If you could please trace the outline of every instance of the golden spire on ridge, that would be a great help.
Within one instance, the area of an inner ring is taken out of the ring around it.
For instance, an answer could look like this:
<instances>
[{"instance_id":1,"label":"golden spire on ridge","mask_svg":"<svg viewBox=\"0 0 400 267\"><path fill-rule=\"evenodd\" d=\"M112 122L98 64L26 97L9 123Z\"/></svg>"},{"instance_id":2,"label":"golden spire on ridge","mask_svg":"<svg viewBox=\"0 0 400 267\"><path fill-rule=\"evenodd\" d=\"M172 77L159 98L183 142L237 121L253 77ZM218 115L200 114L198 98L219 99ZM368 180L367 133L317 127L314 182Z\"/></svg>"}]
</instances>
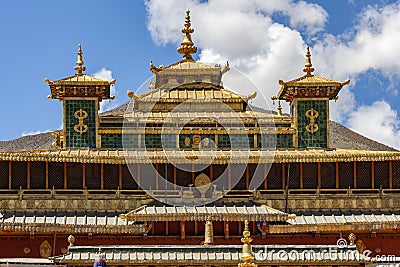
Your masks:
<instances>
[{"instance_id":1,"label":"golden spire on ridge","mask_svg":"<svg viewBox=\"0 0 400 267\"><path fill-rule=\"evenodd\" d=\"M81 44L79 44L78 47L78 53L77 51L78 57L77 56L76 66L74 68L77 72L78 76L79 75L83 74L83 71L87 70L86 69L83 65L84 63L82 57L83 51L82 53Z\"/></svg>"},{"instance_id":2,"label":"golden spire on ridge","mask_svg":"<svg viewBox=\"0 0 400 267\"><path fill-rule=\"evenodd\" d=\"M253 263L254 257L254 252L253 254L251 243L253 240L250 233L248 224L249 224L248 220L245 220L245 228L243 232L243 238L241 238L241 242L243 243L242 252L241 258L243 262L238 263L238 267L257 267L257 264Z\"/></svg>"},{"instance_id":3,"label":"golden spire on ridge","mask_svg":"<svg viewBox=\"0 0 400 267\"><path fill-rule=\"evenodd\" d=\"M306 60L305 68L302 70L307 73L308 76L311 75L314 70L313 66L312 68L311 58L311 54L309 48L310 47L307 47Z\"/></svg>"},{"instance_id":4,"label":"golden spire on ridge","mask_svg":"<svg viewBox=\"0 0 400 267\"><path fill-rule=\"evenodd\" d=\"M190 27L191 26L190 15L190 11L188 10L187 9L186 14L184 28L182 29L182 33L184 33L183 41L181 43L180 47L177 48L178 53L183 54L183 59L193 61L192 54L194 54L197 52L197 48L192 41L191 37L191 33L195 32L193 31L195 30Z\"/></svg>"}]
</instances>

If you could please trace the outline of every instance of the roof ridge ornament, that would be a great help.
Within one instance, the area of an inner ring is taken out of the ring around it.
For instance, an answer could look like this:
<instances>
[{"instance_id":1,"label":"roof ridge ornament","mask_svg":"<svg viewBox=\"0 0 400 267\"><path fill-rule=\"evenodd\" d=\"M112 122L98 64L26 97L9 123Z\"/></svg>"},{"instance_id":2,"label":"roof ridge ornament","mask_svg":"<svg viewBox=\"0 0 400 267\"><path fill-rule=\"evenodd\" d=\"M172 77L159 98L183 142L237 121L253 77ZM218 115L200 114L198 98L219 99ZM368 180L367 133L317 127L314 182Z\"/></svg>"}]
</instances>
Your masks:
<instances>
[{"instance_id":1,"label":"roof ridge ornament","mask_svg":"<svg viewBox=\"0 0 400 267\"><path fill-rule=\"evenodd\" d=\"M82 66L84 65L84 62L82 56L83 52L82 51L81 44L78 44L78 53L77 51L78 57L77 56L76 66L73 68L77 71L77 75L82 75L84 70L86 70L86 67Z\"/></svg>"},{"instance_id":2,"label":"roof ridge ornament","mask_svg":"<svg viewBox=\"0 0 400 267\"><path fill-rule=\"evenodd\" d=\"M178 52L179 53L183 55L183 60L192 61L194 61L192 55L196 53L197 52L197 48L194 44L192 40L191 35L194 31L194 30L191 26L190 14L190 10L187 10L185 19L184 28L182 29L182 33L184 33L184 36L180 46L179 46L177 50Z\"/></svg>"},{"instance_id":3,"label":"roof ridge ornament","mask_svg":"<svg viewBox=\"0 0 400 267\"><path fill-rule=\"evenodd\" d=\"M311 58L311 54L309 49L309 45L307 48L306 57L306 61L305 68L302 70L307 73L307 76L311 76L313 75L312 73L314 70L313 66L312 68Z\"/></svg>"}]
</instances>

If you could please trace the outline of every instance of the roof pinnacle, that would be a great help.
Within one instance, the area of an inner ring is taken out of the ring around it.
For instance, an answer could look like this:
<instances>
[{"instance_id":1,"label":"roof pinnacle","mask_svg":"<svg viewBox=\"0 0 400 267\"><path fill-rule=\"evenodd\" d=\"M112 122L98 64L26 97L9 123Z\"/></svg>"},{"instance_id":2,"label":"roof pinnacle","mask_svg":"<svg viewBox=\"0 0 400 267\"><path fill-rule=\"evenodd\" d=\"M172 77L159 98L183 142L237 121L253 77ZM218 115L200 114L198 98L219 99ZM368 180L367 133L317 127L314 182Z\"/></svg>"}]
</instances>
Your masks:
<instances>
[{"instance_id":1,"label":"roof pinnacle","mask_svg":"<svg viewBox=\"0 0 400 267\"><path fill-rule=\"evenodd\" d=\"M193 31L195 30L191 28L190 13L190 12L191 11L187 10L185 19L184 28L182 29L182 33L184 33L184 36L180 46L179 46L177 50L178 52L179 53L183 55L184 60L188 60L193 61L192 54L194 54L197 52L197 48L192 41L191 37L191 33L195 32Z\"/></svg>"},{"instance_id":2,"label":"roof pinnacle","mask_svg":"<svg viewBox=\"0 0 400 267\"><path fill-rule=\"evenodd\" d=\"M84 73L82 72L86 70L86 67L83 66L84 64L82 57L83 52L82 51L81 44L79 44L78 47L78 53L77 51L78 57L77 56L76 66L74 68L77 72L78 75L82 75Z\"/></svg>"},{"instance_id":3,"label":"roof pinnacle","mask_svg":"<svg viewBox=\"0 0 400 267\"><path fill-rule=\"evenodd\" d=\"M313 66L312 68L311 58L311 54L309 48L310 47L307 47L306 60L305 68L302 70L307 73L308 76L312 75L312 73L314 70Z\"/></svg>"}]
</instances>

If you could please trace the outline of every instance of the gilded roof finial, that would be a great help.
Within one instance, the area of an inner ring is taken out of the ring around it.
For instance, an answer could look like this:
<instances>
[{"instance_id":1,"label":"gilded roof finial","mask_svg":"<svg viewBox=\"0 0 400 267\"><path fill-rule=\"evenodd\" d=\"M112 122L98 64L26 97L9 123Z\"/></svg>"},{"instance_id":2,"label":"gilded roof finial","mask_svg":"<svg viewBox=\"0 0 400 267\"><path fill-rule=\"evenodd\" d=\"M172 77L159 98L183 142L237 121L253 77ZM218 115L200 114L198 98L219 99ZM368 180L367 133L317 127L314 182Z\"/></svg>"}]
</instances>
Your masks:
<instances>
[{"instance_id":1,"label":"gilded roof finial","mask_svg":"<svg viewBox=\"0 0 400 267\"><path fill-rule=\"evenodd\" d=\"M197 48L192 41L191 37L191 33L195 32L194 31L191 27L190 15L190 11L188 10L187 9L186 14L184 28L182 29L182 33L184 33L183 41L181 43L180 47L177 48L178 53L183 54L183 59L193 61L192 54L194 54L197 52Z\"/></svg>"},{"instance_id":2,"label":"gilded roof finial","mask_svg":"<svg viewBox=\"0 0 400 267\"><path fill-rule=\"evenodd\" d=\"M312 73L314 70L313 66L312 68L311 58L311 54L309 48L310 47L307 47L306 60L305 68L302 70L308 74L306 75L312 75Z\"/></svg>"},{"instance_id":3,"label":"gilded roof finial","mask_svg":"<svg viewBox=\"0 0 400 267\"><path fill-rule=\"evenodd\" d=\"M77 56L76 66L74 68L77 72L78 75L81 75L86 69L83 65L84 63L82 57L83 51L82 53L81 44L79 44L78 47L78 53L77 51L78 57Z\"/></svg>"},{"instance_id":4,"label":"gilded roof finial","mask_svg":"<svg viewBox=\"0 0 400 267\"><path fill-rule=\"evenodd\" d=\"M245 228L243 232L243 238L241 238L241 242L243 243L242 252L241 258L243 262L239 263L237 267L257 267L257 264L250 262L255 259L254 258L254 252L253 254L251 243L253 240L250 233L248 224L249 224L248 220L245 220Z\"/></svg>"},{"instance_id":5,"label":"gilded roof finial","mask_svg":"<svg viewBox=\"0 0 400 267\"><path fill-rule=\"evenodd\" d=\"M282 116L282 109L281 104L279 99L278 101L278 108L277 106L278 111L278 115L281 116Z\"/></svg>"}]
</instances>

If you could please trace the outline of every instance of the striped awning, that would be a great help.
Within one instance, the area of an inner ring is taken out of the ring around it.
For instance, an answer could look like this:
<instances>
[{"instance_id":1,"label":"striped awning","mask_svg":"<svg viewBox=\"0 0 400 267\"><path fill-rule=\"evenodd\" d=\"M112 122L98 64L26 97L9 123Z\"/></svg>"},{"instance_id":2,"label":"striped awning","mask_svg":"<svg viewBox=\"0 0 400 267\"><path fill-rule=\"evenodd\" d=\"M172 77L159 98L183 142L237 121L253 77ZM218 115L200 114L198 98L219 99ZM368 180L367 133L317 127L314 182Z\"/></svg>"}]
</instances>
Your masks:
<instances>
[{"instance_id":1,"label":"striped awning","mask_svg":"<svg viewBox=\"0 0 400 267\"><path fill-rule=\"evenodd\" d=\"M359 230L363 231L382 230L387 230L400 229L400 213L398 212L390 213L387 212L379 214L346 214L336 215L332 214L328 215L299 215L294 218L287 219L288 225L270 225L269 229L269 233L273 234L288 233L295 233L323 231L327 232L332 231L332 232L343 231L355 231Z\"/></svg>"},{"instance_id":2,"label":"striped awning","mask_svg":"<svg viewBox=\"0 0 400 267\"><path fill-rule=\"evenodd\" d=\"M99 254L99 247L69 247L68 253L63 255L54 257L54 262L59 263L73 265L80 264L87 265L92 264L101 255L109 265L117 264L120 265L130 264L137 265L207 265L236 265L242 261L241 259L242 245L214 245L210 246L198 245L146 245L136 246L103 246ZM265 246L251 246L256 253L254 262L260 265L268 265L274 263L296 263L295 265L308 262L324 262L324 264L335 263L339 263L347 265L358 265L364 259L342 259L339 257L329 258L329 253L325 253L329 249L337 249L337 245L267 245ZM289 256L289 253L294 253L307 255L302 258L285 257L285 251ZM356 246L348 246L342 250L356 253ZM266 254L259 254L265 250Z\"/></svg>"},{"instance_id":3,"label":"striped awning","mask_svg":"<svg viewBox=\"0 0 400 267\"><path fill-rule=\"evenodd\" d=\"M133 224L119 217L120 213L114 212L41 212L37 211L31 212L24 212L7 211L0 213L0 230L6 231L43 232L74 233L87 233L89 232L101 234L125 233L134 234L143 234L144 228L144 224Z\"/></svg>"}]
</instances>

